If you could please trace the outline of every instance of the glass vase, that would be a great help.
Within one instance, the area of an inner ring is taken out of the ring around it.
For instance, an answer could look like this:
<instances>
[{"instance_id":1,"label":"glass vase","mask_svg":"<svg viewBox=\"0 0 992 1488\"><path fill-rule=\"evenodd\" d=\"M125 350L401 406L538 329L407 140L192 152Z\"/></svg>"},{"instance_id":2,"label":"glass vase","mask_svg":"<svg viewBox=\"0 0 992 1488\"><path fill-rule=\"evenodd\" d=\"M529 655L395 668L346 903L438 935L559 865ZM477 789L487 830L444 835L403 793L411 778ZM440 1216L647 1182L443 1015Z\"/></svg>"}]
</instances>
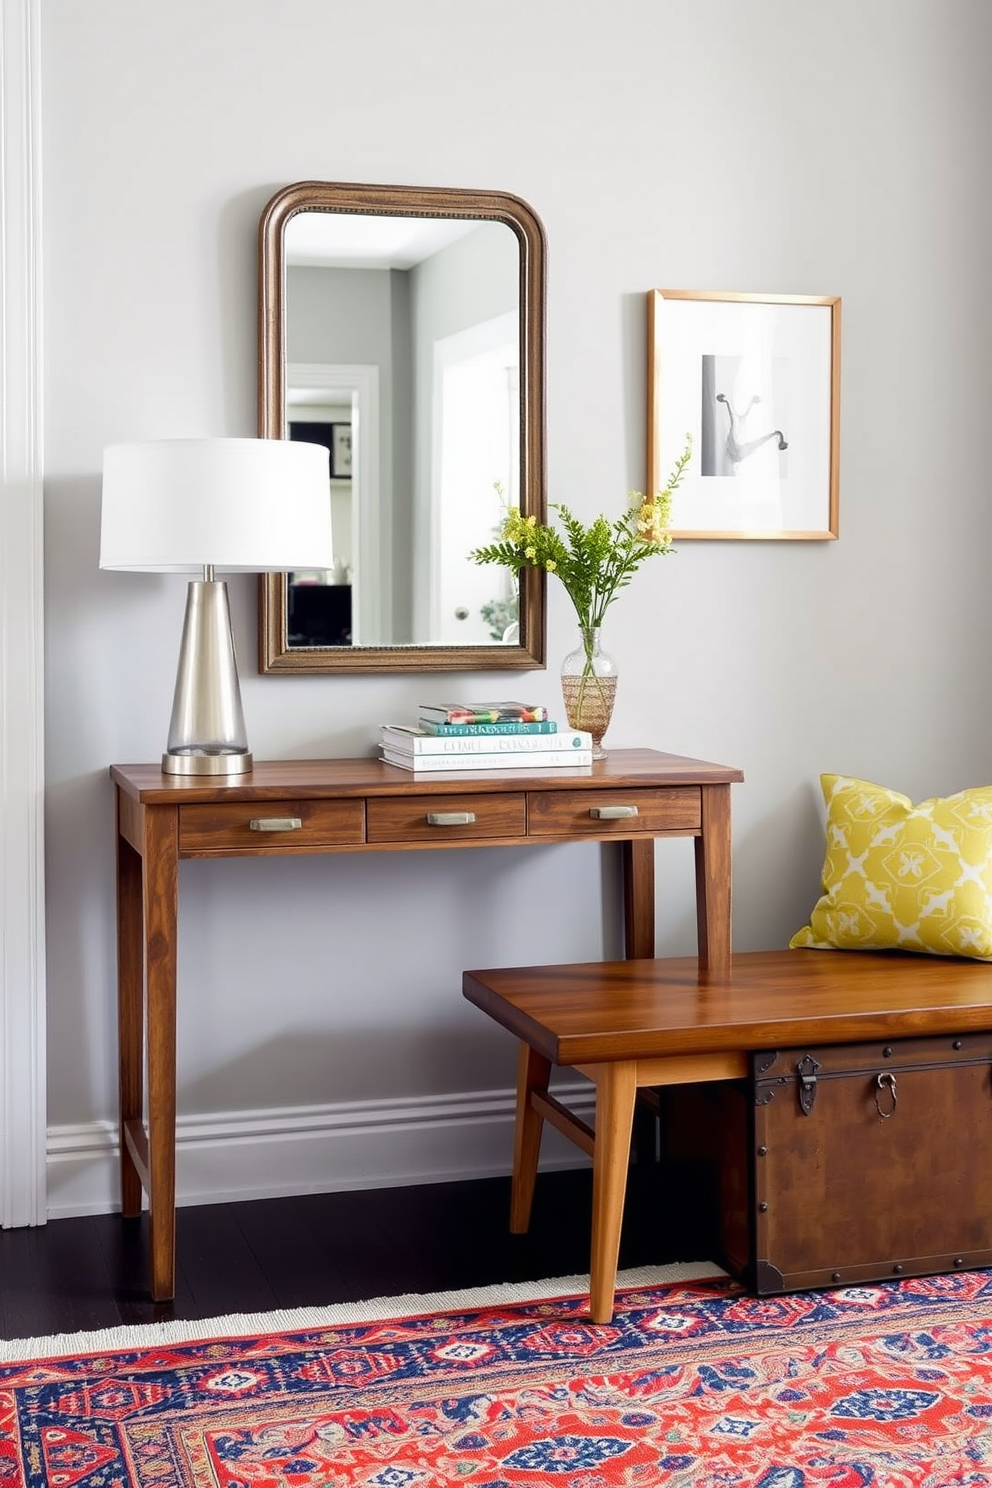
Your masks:
<instances>
[{"instance_id":1,"label":"glass vase","mask_svg":"<svg viewBox=\"0 0 992 1488\"><path fill-rule=\"evenodd\" d=\"M588 731L592 737L594 759L606 758L607 752L601 744L612 717L618 679L617 663L601 648L599 627L580 627L581 644L566 656L561 666L561 684L566 714L570 728Z\"/></svg>"}]
</instances>

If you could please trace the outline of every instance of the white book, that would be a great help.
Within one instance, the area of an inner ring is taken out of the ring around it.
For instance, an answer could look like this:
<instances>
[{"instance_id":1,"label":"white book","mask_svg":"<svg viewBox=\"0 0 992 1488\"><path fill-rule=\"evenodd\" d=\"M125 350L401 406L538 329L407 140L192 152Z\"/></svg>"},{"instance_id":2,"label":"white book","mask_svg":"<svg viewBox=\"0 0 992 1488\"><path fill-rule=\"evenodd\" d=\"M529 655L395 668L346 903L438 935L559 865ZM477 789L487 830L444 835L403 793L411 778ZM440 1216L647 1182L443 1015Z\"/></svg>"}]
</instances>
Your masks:
<instances>
[{"instance_id":1,"label":"white book","mask_svg":"<svg viewBox=\"0 0 992 1488\"><path fill-rule=\"evenodd\" d=\"M592 749L592 737L588 731L562 730L552 734L520 734L469 736L436 736L415 726L395 725L381 725L380 730L380 744L385 748L411 755L510 754L522 753L542 755L572 751L579 753Z\"/></svg>"},{"instance_id":2,"label":"white book","mask_svg":"<svg viewBox=\"0 0 992 1488\"><path fill-rule=\"evenodd\" d=\"M398 752L383 745L380 756L385 762L420 773L466 771L499 770L514 768L525 768L537 772L552 768L592 766L592 750L578 750L534 752L466 753L455 755L419 755Z\"/></svg>"}]
</instances>

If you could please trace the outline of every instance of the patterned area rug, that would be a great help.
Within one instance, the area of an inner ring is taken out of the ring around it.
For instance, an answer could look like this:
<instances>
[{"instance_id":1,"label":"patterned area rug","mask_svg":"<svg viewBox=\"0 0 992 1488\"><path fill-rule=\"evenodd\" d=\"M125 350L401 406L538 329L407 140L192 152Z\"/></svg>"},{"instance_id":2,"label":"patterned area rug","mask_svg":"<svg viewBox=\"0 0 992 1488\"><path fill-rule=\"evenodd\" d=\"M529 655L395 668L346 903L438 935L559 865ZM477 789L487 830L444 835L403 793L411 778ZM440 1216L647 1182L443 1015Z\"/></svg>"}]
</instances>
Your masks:
<instances>
[{"instance_id":1,"label":"patterned area rug","mask_svg":"<svg viewBox=\"0 0 992 1488\"><path fill-rule=\"evenodd\" d=\"M581 1294L444 1312L419 1311L279 1332L23 1359L0 1364L0 1485L81 1488L424 1488L453 1484L482 1488L690 1485L694 1488L853 1488L992 1484L992 1272L977 1272L768 1299L751 1299L725 1277L625 1287L611 1325L590 1324Z\"/></svg>"}]
</instances>

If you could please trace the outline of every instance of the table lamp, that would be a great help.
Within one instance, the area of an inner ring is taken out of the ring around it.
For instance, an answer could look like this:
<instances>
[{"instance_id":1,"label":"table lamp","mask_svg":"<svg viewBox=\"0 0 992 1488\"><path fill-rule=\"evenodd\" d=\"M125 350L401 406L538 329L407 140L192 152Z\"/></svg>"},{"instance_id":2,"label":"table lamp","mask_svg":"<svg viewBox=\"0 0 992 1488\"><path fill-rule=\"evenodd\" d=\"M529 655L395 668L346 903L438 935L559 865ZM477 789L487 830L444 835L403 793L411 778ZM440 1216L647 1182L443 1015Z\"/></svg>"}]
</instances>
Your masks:
<instances>
[{"instance_id":1,"label":"table lamp","mask_svg":"<svg viewBox=\"0 0 992 1488\"><path fill-rule=\"evenodd\" d=\"M185 573L202 571L202 579L190 580L167 749L162 760L163 772L179 775L235 776L252 770L242 707L226 582L215 578L215 570L258 572L333 567L328 450L319 445L282 439L187 439L115 444L104 451L100 569Z\"/></svg>"}]
</instances>

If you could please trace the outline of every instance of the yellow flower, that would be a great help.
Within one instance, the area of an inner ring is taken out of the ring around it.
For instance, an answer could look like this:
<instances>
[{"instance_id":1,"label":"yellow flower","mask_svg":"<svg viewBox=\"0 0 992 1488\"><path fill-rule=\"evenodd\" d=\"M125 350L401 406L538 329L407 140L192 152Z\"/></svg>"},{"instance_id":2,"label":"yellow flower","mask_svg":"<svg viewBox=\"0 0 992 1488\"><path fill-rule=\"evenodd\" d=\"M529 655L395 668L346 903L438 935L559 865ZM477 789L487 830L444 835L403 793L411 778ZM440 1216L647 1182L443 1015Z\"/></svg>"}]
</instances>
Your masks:
<instances>
[{"instance_id":1,"label":"yellow flower","mask_svg":"<svg viewBox=\"0 0 992 1488\"><path fill-rule=\"evenodd\" d=\"M667 486L652 496L629 491L625 512L612 521L602 512L587 526L563 503L550 507L557 514L558 527L541 522L535 513L524 516L517 506L506 512L502 529L502 541L477 549L470 555L475 562L500 564L518 575L528 566L541 567L546 573L555 574L573 603L581 624L598 625L609 606L647 557L671 551L672 493L681 482L690 458L691 442L687 436L684 452L677 460Z\"/></svg>"}]
</instances>

